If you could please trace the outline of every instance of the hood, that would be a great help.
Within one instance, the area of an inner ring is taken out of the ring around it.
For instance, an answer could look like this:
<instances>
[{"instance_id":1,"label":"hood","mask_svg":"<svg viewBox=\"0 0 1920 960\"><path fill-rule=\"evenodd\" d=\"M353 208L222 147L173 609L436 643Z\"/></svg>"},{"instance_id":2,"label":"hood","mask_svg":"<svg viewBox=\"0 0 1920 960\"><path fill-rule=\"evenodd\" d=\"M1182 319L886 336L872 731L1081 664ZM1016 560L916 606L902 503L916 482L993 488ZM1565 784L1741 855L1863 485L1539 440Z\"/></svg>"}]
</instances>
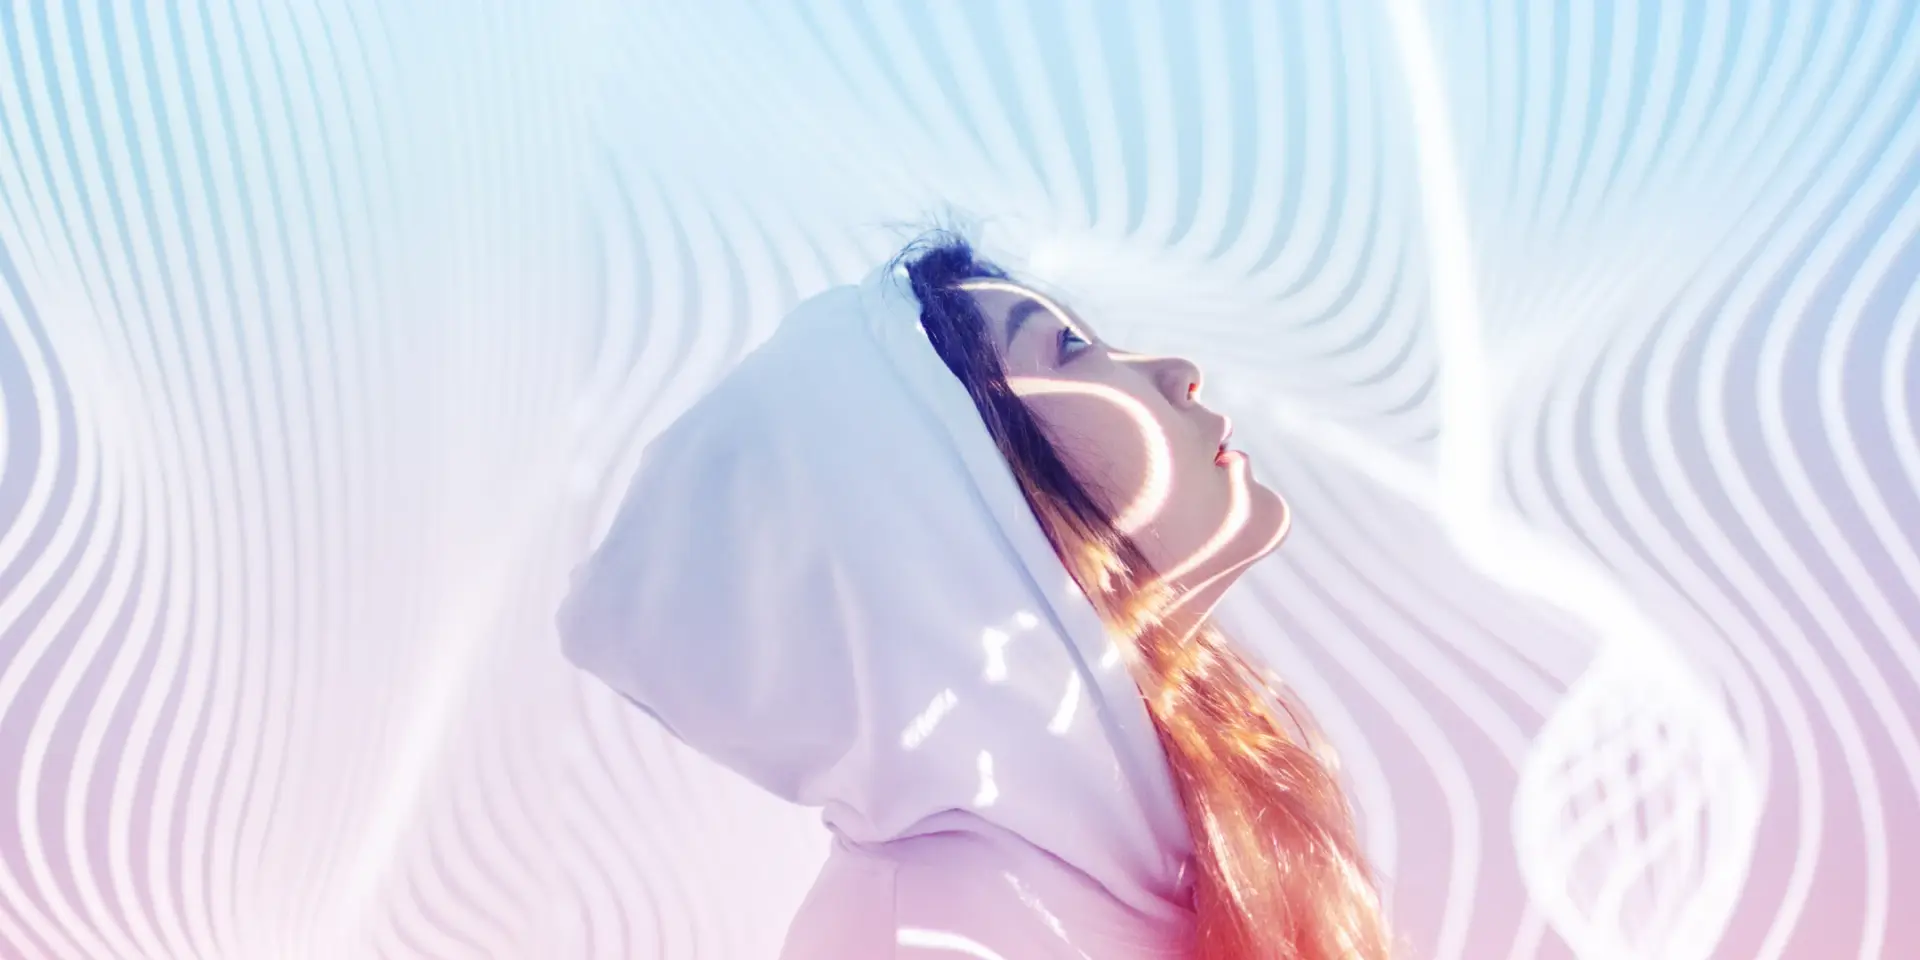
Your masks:
<instances>
[{"instance_id":1,"label":"hood","mask_svg":"<svg viewBox=\"0 0 1920 960\"><path fill-rule=\"evenodd\" d=\"M850 840L875 844L913 835L938 814L947 830L956 811L1009 830L1084 872L1134 908L1157 914L1182 901L1179 873L1192 846L1151 720L1093 608L1065 573L967 395L918 327L918 306L899 271L879 270L860 285L834 288L798 305L766 341L648 446L616 516L595 551L576 568L557 623L567 658L659 721L679 740L785 799L822 808L828 826Z\"/></svg>"}]
</instances>

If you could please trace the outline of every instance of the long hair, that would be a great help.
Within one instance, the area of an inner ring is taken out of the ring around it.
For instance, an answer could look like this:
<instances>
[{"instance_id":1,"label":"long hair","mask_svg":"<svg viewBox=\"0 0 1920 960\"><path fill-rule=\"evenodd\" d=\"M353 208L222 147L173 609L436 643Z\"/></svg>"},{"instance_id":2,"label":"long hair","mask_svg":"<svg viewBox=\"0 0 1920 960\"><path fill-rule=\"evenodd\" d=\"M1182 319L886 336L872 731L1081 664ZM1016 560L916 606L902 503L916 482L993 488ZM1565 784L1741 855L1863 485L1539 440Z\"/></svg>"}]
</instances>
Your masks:
<instances>
[{"instance_id":1,"label":"long hair","mask_svg":"<svg viewBox=\"0 0 1920 960\"><path fill-rule=\"evenodd\" d=\"M1161 625L1158 613L1171 599L1136 544L1121 532L1086 484L1072 474L1040 423L1010 386L979 309L960 283L976 278L1008 279L1004 271L978 258L963 237L940 230L910 244L894 261L905 267L921 309L922 326L936 351L967 391L1053 548L1119 643L1164 748L1193 841L1195 956L1201 960L1386 960L1391 949L1371 874L1356 842L1352 815L1331 764L1304 712L1294 708L1275 679L1246 658L1209 620L1184 637Z\"/></svg>"}]
</instances>

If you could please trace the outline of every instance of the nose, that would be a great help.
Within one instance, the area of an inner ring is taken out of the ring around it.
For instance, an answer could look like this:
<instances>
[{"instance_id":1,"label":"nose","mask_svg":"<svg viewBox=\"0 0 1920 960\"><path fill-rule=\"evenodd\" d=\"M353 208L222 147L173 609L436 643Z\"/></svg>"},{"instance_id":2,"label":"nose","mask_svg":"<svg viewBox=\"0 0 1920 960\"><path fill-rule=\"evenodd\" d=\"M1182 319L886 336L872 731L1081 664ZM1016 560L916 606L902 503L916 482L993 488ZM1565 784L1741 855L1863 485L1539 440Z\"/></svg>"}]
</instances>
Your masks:
<instances>
[{"instance_id":1,"label":"nose","mask_svg":"<svg viewBox=\"0 0 1920 960\"><path fill-rule=\"evenodd\" d=\"M1201 371L1193 362L1181 357L1154 357L1147 363L1154 381L1160 390L1176 405L1197 404L1199 391L1203 382Z\"/></svg>"}]
</instances>

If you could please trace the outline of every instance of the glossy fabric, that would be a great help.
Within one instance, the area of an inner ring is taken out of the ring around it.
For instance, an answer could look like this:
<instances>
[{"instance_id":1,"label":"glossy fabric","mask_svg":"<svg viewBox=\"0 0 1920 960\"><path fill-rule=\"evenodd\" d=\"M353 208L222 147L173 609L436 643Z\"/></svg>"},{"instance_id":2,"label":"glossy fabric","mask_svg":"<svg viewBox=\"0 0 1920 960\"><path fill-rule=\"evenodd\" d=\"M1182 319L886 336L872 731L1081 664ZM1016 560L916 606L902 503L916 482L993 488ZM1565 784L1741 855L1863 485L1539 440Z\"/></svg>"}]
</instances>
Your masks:
<instances>
[{"instance_id":1,"label":"glossy fabric","mask_svg":"<svg viewBox=\"0 0 1920 960\"><path fill-rule=\"evenodd\" d=\"M833 289L798 306L777 332L651 444L609 532L575 575L558 620L565 654L703 753L790 801L819 807L841 844L796 922L788 957L885 957L918 924L997 949L983 957L1141 956L1113 943L1156 942L1186 924L1184 866L1191 847L1161 750L1141 701L1090 605L1067 578L965 393L917 328L917 305L897 275L878 271L860 286ZM1072 923L1098 946L1067 945L1044 914Z\"/></svg>"}]
</instances>

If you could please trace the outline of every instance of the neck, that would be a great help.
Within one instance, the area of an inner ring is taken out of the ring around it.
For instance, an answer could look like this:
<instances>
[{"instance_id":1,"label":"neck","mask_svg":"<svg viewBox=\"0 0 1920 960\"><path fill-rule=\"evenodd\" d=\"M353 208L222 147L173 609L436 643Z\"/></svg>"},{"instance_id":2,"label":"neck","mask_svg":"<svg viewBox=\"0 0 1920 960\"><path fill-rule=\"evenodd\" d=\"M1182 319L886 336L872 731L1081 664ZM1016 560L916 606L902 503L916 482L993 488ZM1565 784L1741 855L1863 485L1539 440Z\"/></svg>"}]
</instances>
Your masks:
<instances>
[{"instance_id":1,"label":"neck","mask_svg":"<svg viewBox=\"0 0 1920 960\"><path fill-rule=\"evenodd\" d=\"M1237 575L1212 577L1191 586L1178 588L1176 598L1170 608L1162 614L1159 622L1183 642L1204 626L1215 607L1231 585L1238 580Z\"/></svg>"}]
</instances>

